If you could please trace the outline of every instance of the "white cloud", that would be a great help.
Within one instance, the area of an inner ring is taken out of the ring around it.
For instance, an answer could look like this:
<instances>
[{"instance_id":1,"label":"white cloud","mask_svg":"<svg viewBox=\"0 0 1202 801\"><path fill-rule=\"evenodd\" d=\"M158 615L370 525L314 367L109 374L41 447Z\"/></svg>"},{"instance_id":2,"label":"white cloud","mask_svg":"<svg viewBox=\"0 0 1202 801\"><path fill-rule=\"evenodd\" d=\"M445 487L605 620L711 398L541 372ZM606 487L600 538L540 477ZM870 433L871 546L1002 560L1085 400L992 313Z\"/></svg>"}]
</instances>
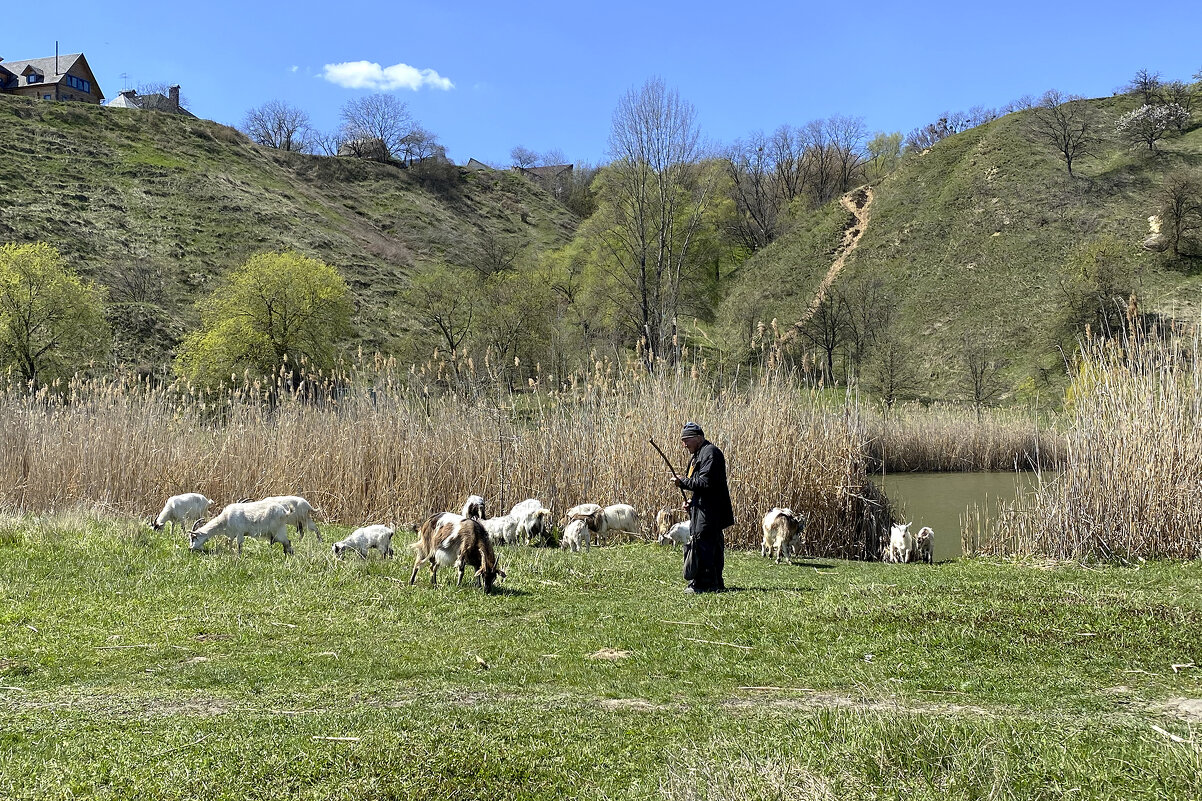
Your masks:
<instances>
[{"instance_id":1,"label":"white cloud","mask_svg":"<svg viewBox=\"0 0 1202 801\"><path fill-rule=\"evenodd\" d=\"M363 61L325 64L322 76L326 80L343 87L355 89L371 89L383 91L401 89L418 90L425 87L447 90L454 88L452 81L439 75L434 69L420 69L401 63L382 68L378 63Z\"/></svg>"},{"instance_id":2,"label":"white cloud","mask_svg":"<svg viewBox=\"0 0 1202 801\"><path fill-rule=\"evenodd\" d=\"M290 67L290 72L295 73L298 71L299 67L298 65L294 65Z\"/></svg>"}]
</instances>

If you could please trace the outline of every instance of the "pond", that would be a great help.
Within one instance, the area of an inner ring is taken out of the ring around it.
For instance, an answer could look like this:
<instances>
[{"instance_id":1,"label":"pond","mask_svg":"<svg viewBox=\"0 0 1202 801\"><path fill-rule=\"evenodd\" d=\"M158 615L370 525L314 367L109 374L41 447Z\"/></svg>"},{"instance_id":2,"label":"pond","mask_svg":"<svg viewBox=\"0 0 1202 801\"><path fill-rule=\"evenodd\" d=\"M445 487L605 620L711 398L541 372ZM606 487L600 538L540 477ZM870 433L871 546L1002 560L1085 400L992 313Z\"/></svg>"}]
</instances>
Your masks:
<instances>
[{"instance_id":1,"label":"pond","mask_svg":"<svg viewBox=\"0 0 1202 801\"><path fill-rule=\"evenodd\" d=\"M872 476L873 482L883 489L893 505L895 518L905 522L914 522L910 532L915 533L923 526L930 526L934 532L934 557L936 561L954 559L961 555L961 520L975 504L990 518L995 517L998 501L1012 501L1020 490L1028 490L1038 483L1039 475L1032 472L1001 471L997 472L938 472L897 473ZM1045 471L1044 480L1049 480L1053 474Z\"/></svg>"}]
</instances>

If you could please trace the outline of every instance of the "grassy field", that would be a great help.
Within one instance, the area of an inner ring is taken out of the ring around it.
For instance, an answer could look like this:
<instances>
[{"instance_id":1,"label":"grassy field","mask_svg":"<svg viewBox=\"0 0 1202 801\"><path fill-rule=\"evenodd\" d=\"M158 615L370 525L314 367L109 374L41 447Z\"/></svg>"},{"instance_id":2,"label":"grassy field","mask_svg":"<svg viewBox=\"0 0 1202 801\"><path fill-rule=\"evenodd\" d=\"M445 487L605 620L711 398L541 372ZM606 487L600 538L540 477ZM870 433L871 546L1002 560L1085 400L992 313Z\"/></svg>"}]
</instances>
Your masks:
<instances>
[{"instance_id":1,"label":"grassy field","mask_svg":"<svg viewBox=\"0 0 1202 801\"><path fill-rule=\"evenodd\" d=\"M182 537L151 532L135 522L68 517L0 521L0 798L309 799L462 798L981 798L1198 799L1202 790L1202 614L1202 564L1149 562L1137 569L1087 569L1071 563L964 561L927 567L812 559L778 567L746 551L727 555L727 594L692 597L680 593L680 552L636 543L574 555L545 550L501 549L508 577L494 596L466 586L408 587L409 558L332 561L327 546L340 532L329 526L324 546L306 537L291 560L255 541L240 560L222 546L201 557L187 553Z\"/></svg>"}]
</instances>

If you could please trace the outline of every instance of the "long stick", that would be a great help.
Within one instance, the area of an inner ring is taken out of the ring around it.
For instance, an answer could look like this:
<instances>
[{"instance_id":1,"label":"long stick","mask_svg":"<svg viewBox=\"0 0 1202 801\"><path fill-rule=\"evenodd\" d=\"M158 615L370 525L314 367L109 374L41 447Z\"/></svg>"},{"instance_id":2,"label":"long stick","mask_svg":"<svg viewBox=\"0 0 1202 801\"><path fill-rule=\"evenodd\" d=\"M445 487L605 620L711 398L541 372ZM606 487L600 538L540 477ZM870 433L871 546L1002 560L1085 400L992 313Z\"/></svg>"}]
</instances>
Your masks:
<instances>
[{"instance_id":1,"label":"long stick","mask_svg":"<svg viewBox=\"0 0 1202 801\"><path fill-rule=\"evenodd\" d=\"M659 454L669 468L675 478L679 478L672 464L668 458L656 443L652 437L648 440L652 446ZM684 489L678 486L682 496L682 498L687 505L688 499Z\"/></svg>"}]
</instances>

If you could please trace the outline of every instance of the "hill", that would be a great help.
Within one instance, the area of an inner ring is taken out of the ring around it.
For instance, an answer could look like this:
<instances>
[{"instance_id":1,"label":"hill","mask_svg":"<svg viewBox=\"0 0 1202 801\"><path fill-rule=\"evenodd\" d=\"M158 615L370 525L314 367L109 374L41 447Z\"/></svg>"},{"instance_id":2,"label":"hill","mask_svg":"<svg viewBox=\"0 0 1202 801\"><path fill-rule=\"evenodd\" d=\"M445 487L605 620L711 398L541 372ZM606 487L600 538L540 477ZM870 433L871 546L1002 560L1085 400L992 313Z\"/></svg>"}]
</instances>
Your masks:
<instances>
[{"instance_id":1,"label":"hill","mask_svg":"<svg viewBox=\"0 0 1202 801\"><path fill-rule=\"evenodd\" d=\"M878 278L893 298L891 332L917 360L917 395L936 398L962 398L960 356L965 338L984 330L997 339L1009 363L1002 377L1011 394L1061 386L1064 367L1057 345L1065 344L1066 266L1078 250L1097 242L1116 242L1143 312L1195 320L1202 298L1201 261L1146 251L1141 245L1149 235L1149 218L1160 210L1159 194L1168 175L1202 167L1202 129L1197 125L1158 143L1156 152L1129 147L1114 136L1114 121L1138 103L1130 96L1089 100L1099 138L1091 157L1073 164L1078 177L1070 177L1056 150L1034 138L1032 111L1017 112L941 141L924 152L909 154L895 171L874 187L870 221L835 281L835 289ZM801 318L827 274L853 217L847 209L834 203L800 216L793 231L745 263L723 314L742 337L756 318L789 324Z\"/></svg>"},{"instance_id":2,"label":"hill","mask_svg":"<svg viewBox=\"0 0 1202 801\"><path fill-rule=\"evenodd\" d=\"M209 121L81 104L46 103L0 95L0 141L6 142L0 166L0 242L46 241L58 248L77 270L109 287L119 355L148 368L161 363L184 329L196 323L194 304L212 278L258 252L291 248L326 261L340 270L358 299L356 322L361 340L369 347L386 347L410 326L408 314L394 302L412 272L444 258L467 261L489 241L504 240L523 245L527 255L569 241L577 220L537 186L511 173L492 171L468 173L445 163L411 168L354 159L311 156L260 148L234 129Z\"/></svg>"}]
</instances>

